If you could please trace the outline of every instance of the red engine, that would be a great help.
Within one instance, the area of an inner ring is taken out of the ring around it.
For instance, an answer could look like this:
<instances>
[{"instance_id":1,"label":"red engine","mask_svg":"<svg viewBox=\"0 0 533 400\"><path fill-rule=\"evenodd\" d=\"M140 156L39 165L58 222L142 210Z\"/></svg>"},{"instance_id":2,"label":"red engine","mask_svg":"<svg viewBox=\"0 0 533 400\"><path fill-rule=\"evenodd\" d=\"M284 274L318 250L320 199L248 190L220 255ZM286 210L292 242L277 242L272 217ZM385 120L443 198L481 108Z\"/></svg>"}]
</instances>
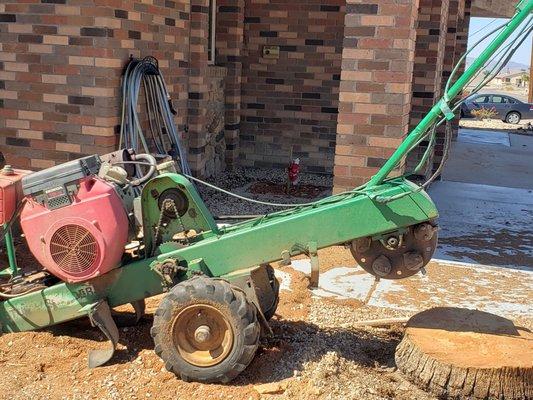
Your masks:
<instances>
[{"instance_id":1,"label":"red engine","mask_svg":"<svg viewBox=\"0 0 533 400\"><path fill-rule=\"evenodd\" d=\"M22 184L26 200L21 216L21 225L32 253L47 270L66 282L77 282L84 281L105 273L118 266L128 240L129 221L125 207L115 185L97 177L100 161L97 156L91 156L29 175L24 178Z\"/></svg>"}]
</instances>

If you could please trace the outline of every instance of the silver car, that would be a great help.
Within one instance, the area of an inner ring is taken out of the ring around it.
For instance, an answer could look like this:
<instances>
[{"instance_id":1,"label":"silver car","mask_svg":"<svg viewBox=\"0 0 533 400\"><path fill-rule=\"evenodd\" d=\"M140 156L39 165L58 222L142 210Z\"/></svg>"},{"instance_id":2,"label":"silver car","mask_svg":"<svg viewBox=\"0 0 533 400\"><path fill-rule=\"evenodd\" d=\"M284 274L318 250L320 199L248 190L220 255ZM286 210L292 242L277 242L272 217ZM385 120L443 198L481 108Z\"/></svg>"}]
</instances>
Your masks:
<instances>
[{"instance_id":1,"label":"silver car","mask_svg":"<svg viewBox=\"0 0 533 400\"><path fill-rule=\"evenodd\" d=\"M461 106L461 117L472 117L471 112L482 107L495 110L503 121L512 124L518 124L521 119L533 119L533 104L525 103L515 98L506 95L494 94L476 94L466 99L466 100Z\"/></svg>"}]
</instances>

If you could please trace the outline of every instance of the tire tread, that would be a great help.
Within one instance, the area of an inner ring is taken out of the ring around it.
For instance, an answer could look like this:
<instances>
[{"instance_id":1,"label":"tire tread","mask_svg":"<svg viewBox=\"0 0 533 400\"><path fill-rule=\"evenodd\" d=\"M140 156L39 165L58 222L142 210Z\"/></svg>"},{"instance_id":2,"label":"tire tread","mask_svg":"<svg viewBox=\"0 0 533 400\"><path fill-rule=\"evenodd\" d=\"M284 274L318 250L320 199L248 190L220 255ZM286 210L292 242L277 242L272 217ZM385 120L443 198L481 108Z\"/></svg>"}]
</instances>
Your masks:
<instances>
[{"instance_id":1,"label":"tire tread","mask_svg":"<svg viewBox=\"0 0 533 400\"><path fill-rule=\"evenodd\" d=\"M255 306L248 300L243 292L235 289L227 282L223 280L204 277L195 277L174 286L161 302L155 313L153 325L150 332L155 344L154 349L156 353L163 361L166 369L178 376L185 381L195 381L207 383L227 383L240 374L252 360L259 345L260 327ZM226 359L219 364L208 368L201 368L188 364L182 359L172 343L170 328L175 308L182 304L190 304L196 300L206 300L225 305L235 320L234 329L234 347ZM239 349L235 347L235 343L240 343Z\"/></svg>"}]
</instances>

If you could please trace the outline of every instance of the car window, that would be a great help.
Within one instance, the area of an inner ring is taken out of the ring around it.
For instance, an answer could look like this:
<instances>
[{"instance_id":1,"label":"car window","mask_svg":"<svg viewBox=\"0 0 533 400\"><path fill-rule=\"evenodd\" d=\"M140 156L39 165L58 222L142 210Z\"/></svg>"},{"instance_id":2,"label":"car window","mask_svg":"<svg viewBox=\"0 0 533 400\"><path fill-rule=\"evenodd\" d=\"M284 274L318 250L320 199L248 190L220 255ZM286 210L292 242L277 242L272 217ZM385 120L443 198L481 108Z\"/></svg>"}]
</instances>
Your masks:
<instances>
[{"instance_id":1,"label":"car window","mask_svg":"<svg viewBox=\"0 0 533 400\"><path fill-rule=\"evenodd\" d=\"M474 98L474 102L479 103L488 103L489 101L489 96L480 96L475 99Z\"/></svg>"},{"instance_id":2,"label":"car window","mask_svg":"<svg viewBox=\"0 0 533 400\"><path fill-rule=\"evenodd\" d=\"M499 96L493 95L492 98L492 103L504 103L504 98L503 96Z\"/></svg>"},{"instance_id":3,"label":"car window","mask_svg":"<svg viewBox=\"0 0 533 400\"><path fill-rule=\"evenodd\" d=\"M514 104L516 103L515 99L507 97L504 97L505 103Z\"/></svg>"}]
</instances>

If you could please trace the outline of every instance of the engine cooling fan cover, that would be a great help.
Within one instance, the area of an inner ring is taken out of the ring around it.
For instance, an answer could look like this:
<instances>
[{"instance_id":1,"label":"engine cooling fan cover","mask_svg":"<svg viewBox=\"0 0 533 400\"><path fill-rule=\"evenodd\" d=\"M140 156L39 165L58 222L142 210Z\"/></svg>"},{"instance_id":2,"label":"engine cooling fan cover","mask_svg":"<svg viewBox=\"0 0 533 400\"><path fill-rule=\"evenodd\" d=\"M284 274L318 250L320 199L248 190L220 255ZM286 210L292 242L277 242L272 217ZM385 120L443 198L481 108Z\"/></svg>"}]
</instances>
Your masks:
<instances>
[{"instance_id":1,"label":"engine cooling fan cover","mask_svg":"<svg viewBox=\"0 0 533 400\"><path fill-rule=\"evenodd\" d=\"M30 250L40 264L52 274L64 281L70 283L86 281L107 273L120 266L126 245L128 241L129 221L122 200L112 185L96 177L79 180L77 194L71 198L71 202L58 208L51 208L37 201L32 196L28 197L21 212L20 223Z\"/></svg>"},{"instance_id":2,"label":"engine cooling fan cover","mask_svg":"<svg viewBox=\"0 0 533 400\"><path fill-rule=\"evenodd\" d=\"M45 235L44 239L46 256L48 262L46 266L49 271L67 281L80 281L91 278L101 269L102 261L105 257L105 243L103 239L102 234L98 229L96 224L81 218L74 217L61 219L52 225Z\"/></svg>"},{"instance_id":3,"label":"engine cooling fan cover","mask_svg":"<svg viewBox=\"0 0 533 400\"><path fill-rule=\"evenodd\" d=\"M98 262L100 250L96 240L89 230L79 225L69 224L71 225L64 225L55 231L50 240L50 256L58 268L71 275L83 274L95 266Z\"/></svg>"}]
</instances>

